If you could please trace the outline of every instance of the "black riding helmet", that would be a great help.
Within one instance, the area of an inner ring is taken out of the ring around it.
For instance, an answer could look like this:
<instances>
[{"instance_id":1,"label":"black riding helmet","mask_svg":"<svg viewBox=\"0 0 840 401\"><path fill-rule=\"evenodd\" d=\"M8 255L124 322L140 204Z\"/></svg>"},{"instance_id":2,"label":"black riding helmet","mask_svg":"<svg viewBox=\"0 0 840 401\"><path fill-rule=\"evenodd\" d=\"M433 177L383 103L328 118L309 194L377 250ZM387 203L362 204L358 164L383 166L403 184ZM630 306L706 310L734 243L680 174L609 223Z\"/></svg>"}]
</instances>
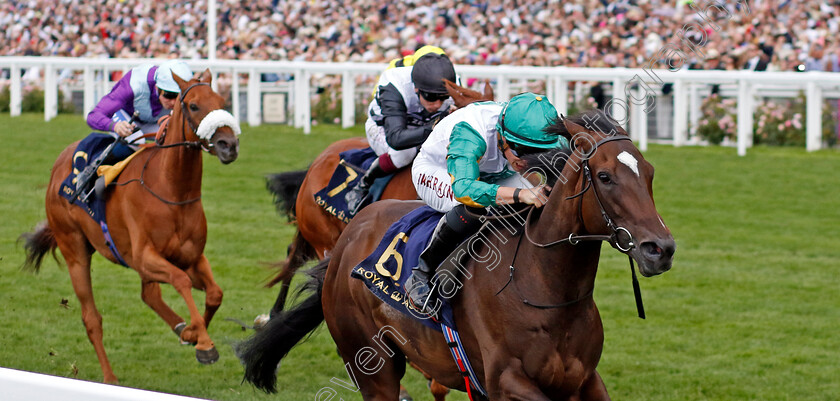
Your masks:
<instances>
[{"instance_id":1,"label":"black riding helmet","mask_svg":"<svg viewBox=\"0 0 840 401\"><path fill-rule=\"evenodd\" d=\"M455 82L456 77L453 65L447 56L434 53L429 53L424 55L415 61L411 74L412 81L417 89L423 92L439 94L446 94L447 92L443 79Z\"/></svg>"}]
</instances>

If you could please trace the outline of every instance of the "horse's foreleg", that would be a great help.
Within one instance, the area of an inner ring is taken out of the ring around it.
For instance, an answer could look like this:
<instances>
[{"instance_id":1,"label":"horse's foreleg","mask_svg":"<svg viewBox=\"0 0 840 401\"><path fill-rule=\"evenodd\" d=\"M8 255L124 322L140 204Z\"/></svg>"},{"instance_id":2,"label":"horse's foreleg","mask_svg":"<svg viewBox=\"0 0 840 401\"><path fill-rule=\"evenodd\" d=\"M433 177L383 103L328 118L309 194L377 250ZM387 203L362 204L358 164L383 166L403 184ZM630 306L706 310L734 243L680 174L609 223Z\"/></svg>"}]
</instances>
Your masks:
<instances>
[{"instance_id":1,"label":"horse's foreleg","mask_svg":"<svg viewBox=\"0 0 840 401\"><path fill-rule=\"evenodd\" d=\"M446 396L450 391L449 387L444 386L436 381L435 379L431 379L429 383L429 388L432 394L435 401L445 401Z\"/></svg>"},{"instance_id":2,"label":"horse's foreleg","mask_svg":"<svg viewBox=\"0 0 840 401\"><path fill-rule=\"evenodd\" d=\"M222 301L223 295L222 289L218 286L214 279L209 262L203 254L200 260L194 267L187 270L192 282L193 287L200 290L205 291L205 310L204 315L205 327L209 327L210 322L218 309Z\"/></svg>"},{"instance_id":3,"label":"horse's foreleg","mask_svg":"<svg viewBox=\"0 0 840 401\"><path fill-rule=\"evenodd\" d=\"M176 326L184 322L184 319L175 313L162 299L160 286L158 282L142 281L141 296L142 300L163 319L177 335Z\"/></svg>"},{"instance_id":4,"label":"horse's foreleg","mask_svg":"<svg viewBox=\"0 0 840 401\"><path fill-rule=\"evenodd\" d=\"M584 383L581 389L580 399L583 401L607 401L611 400L608 394L605 384L596 370Z\"/></svg>"},{"instance_id":5,"label":"horse's foreleg","mask_svg":"<svg viewBox=\"0 0 840 401\"><path fill-rule=\"evenodd\" d=\"M219 355L207 331L204 317L200 313L192 296L191 291L193 284L189 275L165 259L152 249L146 248L144 250L140 268L137 269L141 274L141 278L145 281L163 282L170 283L183 298L189 310L190 316L190 324L181 332L181 339L196 344L196 356L200 363L212 363L218 360Z\"/></svg>"}]
</instances>

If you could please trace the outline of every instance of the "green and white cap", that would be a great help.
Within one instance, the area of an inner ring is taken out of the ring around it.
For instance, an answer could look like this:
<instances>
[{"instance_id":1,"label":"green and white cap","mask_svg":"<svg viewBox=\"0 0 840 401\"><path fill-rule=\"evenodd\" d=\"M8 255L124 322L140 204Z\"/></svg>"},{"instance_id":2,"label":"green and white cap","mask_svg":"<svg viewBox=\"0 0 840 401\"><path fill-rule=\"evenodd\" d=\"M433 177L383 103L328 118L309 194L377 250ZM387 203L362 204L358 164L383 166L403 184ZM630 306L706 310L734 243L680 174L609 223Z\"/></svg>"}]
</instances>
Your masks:
<instances>
[{"instance_id":1,"label":"green and white cap","mask_svg":"<svg viewBox=\"0 0 840 401\"><path fill-rule=\"evenodd\" d=\"M545 128L558 118L556 109L547 99L544 95L539 95L529 92L514 96L504 107L497 124L497 131L501 133L506 140L513 143L534 148L551 149L562 145L561 136L545 132Z\"/></svg>"}]
</instances>

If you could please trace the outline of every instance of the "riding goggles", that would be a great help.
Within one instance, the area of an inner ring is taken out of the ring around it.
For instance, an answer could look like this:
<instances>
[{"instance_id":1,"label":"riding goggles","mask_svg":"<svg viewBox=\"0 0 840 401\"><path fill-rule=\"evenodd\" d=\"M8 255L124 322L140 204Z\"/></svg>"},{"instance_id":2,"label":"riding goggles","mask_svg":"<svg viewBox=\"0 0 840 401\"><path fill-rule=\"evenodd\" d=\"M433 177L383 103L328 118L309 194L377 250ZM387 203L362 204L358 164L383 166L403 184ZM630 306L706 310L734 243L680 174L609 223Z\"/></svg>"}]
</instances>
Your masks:
<instances>
[{"instance_id":1,"label":"riding goggles","mask_svg":"<svg viewBox=\"0 0 840 401\"><path fill-rule=\"evenodd\" d=\"M443 101L444 101L449 98L449 95L445 93L434 93L423 91L418 91L420 95L421 96L426 100L430 102Z\"/></svg>"},{"instance_id":2,"label":"riding goggles","mask_svg":"<svg viewBox=\"0 0 840 401\"><path fill-rule=\"evenodd\" d=\"M514 157L520 158L525 155L530 154L538 153L546 150L543 149L539 149L518 144L514 142L510 142L505 140L501 135L498 139L498 146L503 152L508 149L510 150Z\"/></svg>"}]
</instances>

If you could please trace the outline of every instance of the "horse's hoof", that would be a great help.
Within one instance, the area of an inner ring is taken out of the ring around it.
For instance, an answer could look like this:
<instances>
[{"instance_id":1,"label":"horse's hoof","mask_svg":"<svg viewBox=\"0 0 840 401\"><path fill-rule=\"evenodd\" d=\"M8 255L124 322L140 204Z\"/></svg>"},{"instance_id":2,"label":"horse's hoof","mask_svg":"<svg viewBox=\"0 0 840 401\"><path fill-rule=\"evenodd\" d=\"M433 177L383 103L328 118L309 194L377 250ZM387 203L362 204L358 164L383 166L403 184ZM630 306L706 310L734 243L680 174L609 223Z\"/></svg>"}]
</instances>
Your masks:
<instances>
[{"instance_id":1,"label":"horse's hoof","mask_svg":"<svg viewBox=\"0 0 840 401\"><path fill-rule=\"evenodd\" d=\"M401 389L399 396L399 401L413 401L413 399L408 393L406 389Z\"/></svg>"},{"instance_id":2,"label":"horse's hoof","mask_svg":"<svg viewBox=\"0 0 840 401\"><path fill-rule=\"evenodd\" d=\"M199 362L203 364L212 364L216 362L219 358L219 354L215 347L208 350L196 350L196 357Z\"/></svg>"},{"instance_id":3,"label":"horse's hoof","mask_svg":"<svg viewBox=\"0 0 840 401\"><path fill-rule=\"evenodd\" d=\"M181 338L181 334L185 328L186 327L186 323L184 322L180 322L182 323L177 324L173 330L173 331L177 336L181 345L194 345L194 343L191 343L187 341L185 341Z\"/></svg>"}]
</instances>

